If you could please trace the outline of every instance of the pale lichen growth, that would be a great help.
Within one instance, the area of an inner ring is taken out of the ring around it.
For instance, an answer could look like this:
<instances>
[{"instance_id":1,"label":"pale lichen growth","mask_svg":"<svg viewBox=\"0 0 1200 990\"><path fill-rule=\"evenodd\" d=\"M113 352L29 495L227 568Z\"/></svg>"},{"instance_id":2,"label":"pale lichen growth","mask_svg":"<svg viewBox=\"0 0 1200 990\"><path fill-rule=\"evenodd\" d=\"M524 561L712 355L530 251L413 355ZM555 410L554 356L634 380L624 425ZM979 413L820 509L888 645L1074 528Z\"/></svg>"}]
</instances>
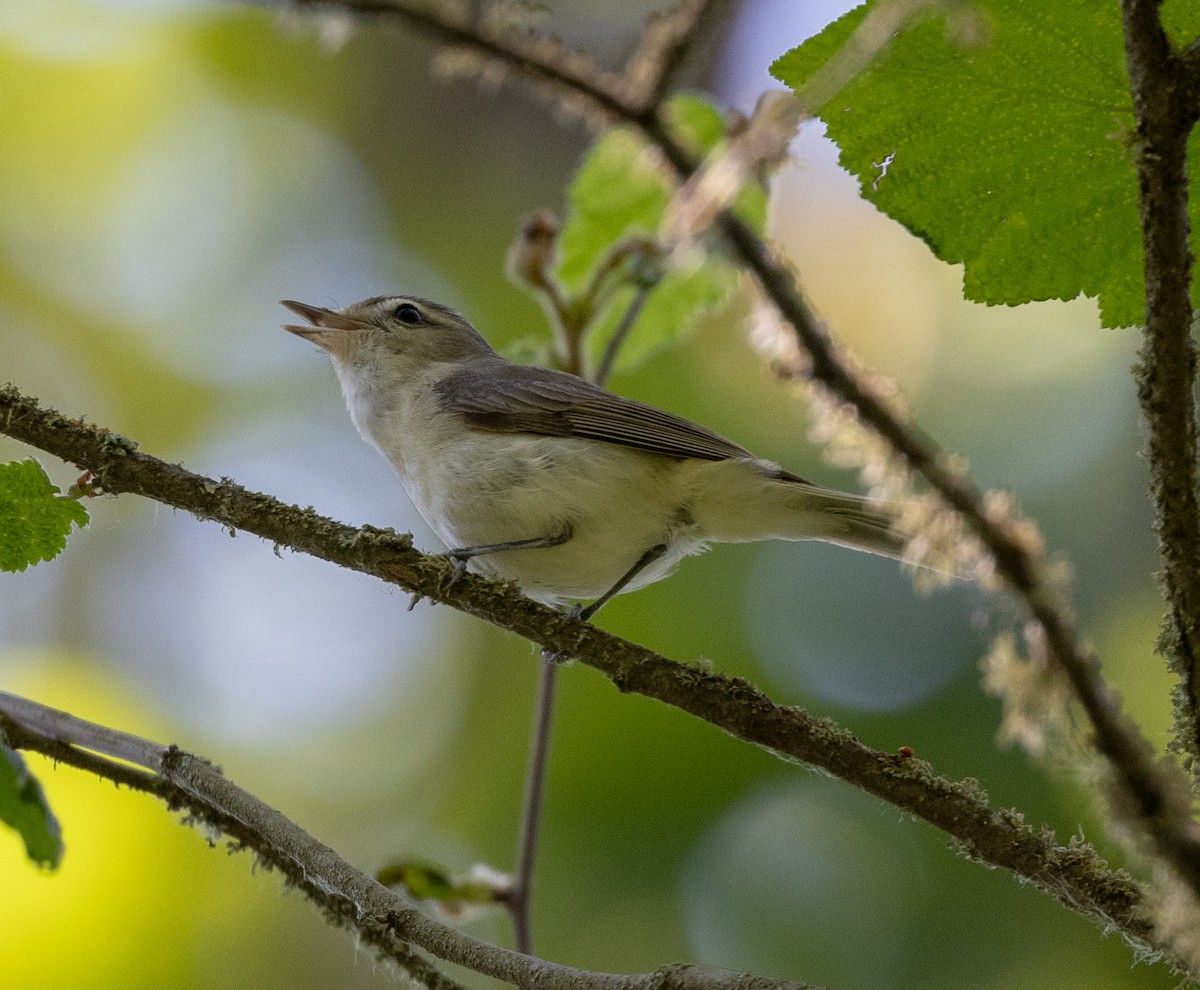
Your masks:
<instances>
[{"instance_id":1,"label":"pale lichen growth","mask_svg":"<svg viewBox=\"0 0 1200 990\"><path fill-rule=\"evenodd\" d=\"M1001 490L992 490L985 493L983 500L983 515L994 525L1005 530L1012 542L1016 543L1029 558L1040 560L1044 555L1045 543L1035 524L1021 514L1014 496L1009 492Z\"/></svg>"},{"instance_id":2,"label":"pale lichen growth","mask_svg":"<svg viewBox=\"0 0 1200 990\"><path fill-rule=\"evenodd\" d=\"M1058 666L1049 663L1040 624L1026 623L1020 643L1013 633L1002 633L996 636L988 653L980 662L985 690L1001 699L1003 706L1003 717L997 735L1001 745L1018 744L1033 756L1044 757L1052 745L1063 745L1071 738L1070 687Z\"/></svg>"},{"instance_id":3,"label":"pale lichen growth","mask_svg":"<svg viewBox=\"0 0 1200 990\"><path fill-rule=\"evenodd\" d=\"M474 22L462 4L453 4L440 19L456 27L470 28L484 43L447 46L433 57L433 73L444 78L469 78L486 87L497 88L515 79L534 82L534 93L548 96L551 104L566 117L583 120L590 128L598 129L611 123L611 116L586 89L610 95L624 96L626 86L622 77L603 68L588 54L569 47L540 27L545 11L541 6L517 0L502 0L484 7ZM572 84L571 80L586 81L587 87ZM489 51L489 43L494 44L498 52Z\"/></svg>"},{"instance_id":4,"label":"pale lichen growth","mask_svg":"<svg viewBox=\"0 0 1200 990\"><path fill-rule=\"evenodd\" d=\"M545 27L549 22L549 10L542 4L532 3L527 0L496 0L482 8L478 25L485 33L497 36L506 32L517 31L532 34L536 32L547 38L552 38ZM561 46L561 41L555 38L555 42Z\"/></svg>"},{"instance_id":5,"label":"pale lichen growth","mask_svg":"<svg viewBox=\"0 0 1200 990\"><path fill-rule=\"evenodd\" d=\"M758 305L750 334L753 345L768 357L777 376L798 386L811 415L810 437L822 447L826 459L839 467L857 470L864 485L895 516L894 529L906 539L905 561L913 566L917 589L929 590L959 577L972 577L983 586L997 591L1001 586L993 557L974 534L967 531L962 517L935 492L915 493L912 472L882 436L861 422L856 407L812 378L810 362L790 328L781 325L775 308L763 302ZM1003 744L1018 744L1036 756L1053 755L1078 769L1087 765L1072 727L1069 686L1058 665L1050 663L1039 623L1027 623L1022 635L1000 634L981 663L985 689L1003 699L1004 715L998 735ZM1040 584L1048 594L1064 588L1070 576L1066 565L1046 562L1042 537L1035 524L1021 514L1012 495L996 491L984 496L984 516L1039 569ZM860 366L843 348L837 356L864 392L903 422L910 419L906 403L893 382ZM943 454L942 467L953 476L966 477L966 459Z\"/></svg>"},{"instance_id":6,"label":"pale lichen growth","mask_svg":"<svg viewBox=\"0 0 1200 990\"><path fill-rule=\"evenodd\" d=\"M357 28L357 19L350 11L329 7L316 7L309 4L300 3L290 7L284 6L279 8L277 18L280 29L286 36L299 37L315 31L318 46L326 56L340 51L353 38Z\"/></svg>"},{"instance_id":7,"label":"pale lichen growth","mask_svg":"<svg viewBox=\"0 0 1200 990\"><path fill-rule=\"evenodd\" d=\"M1178 957L1194 972L1200 971L1200 904L1194 891L1164 865L1155 869L1154 888L1157 894L1153 907L1153 914L1156 936L1155 944L1169 946Z\"/></svg>"},{"instance_id":8,"label":"pale lichen growth","mask_svg":"<svg viewBox=\"0 0 1200 990\"><path fill-rule=\"evenodd\" d=\"M760 299L751 321L750 341L766 357L776 375L798 387L810 411L809 435L832 465L856 471L871 496L895 516L894 529L906 539L905 563L912 566L914 584L924 592L963 578L993 573L990 557L976 537L966 532L960 515L933 492L917 493L913 485L913 474L884 438L860 421L856 407L813 379L809 359L801 350L792 329L782 326L775 308ZM839 347L839 358L851 371L862 388L902 420L909 420L907 405L894 382L859 365L852 355ZM965 461L954 457L947 466L965 473Z\"/></svg>"},{"instance_id":9,"label":"pale lichen growth","mask_svg":"<svg viewBox=\"0 0 1200 990\"><path fill-rule=\"evenodd\" d=\"M662 227L665 242L671 246L686 246L708 230L721 212L731 207L748 182L764 178L787 161L789 144L801 120L800 106L790 92L768 91L761 96L751 117L737 119L726 141L721 142L696 171L679 189L665 211Z\"/></svg>"}]
</instances>

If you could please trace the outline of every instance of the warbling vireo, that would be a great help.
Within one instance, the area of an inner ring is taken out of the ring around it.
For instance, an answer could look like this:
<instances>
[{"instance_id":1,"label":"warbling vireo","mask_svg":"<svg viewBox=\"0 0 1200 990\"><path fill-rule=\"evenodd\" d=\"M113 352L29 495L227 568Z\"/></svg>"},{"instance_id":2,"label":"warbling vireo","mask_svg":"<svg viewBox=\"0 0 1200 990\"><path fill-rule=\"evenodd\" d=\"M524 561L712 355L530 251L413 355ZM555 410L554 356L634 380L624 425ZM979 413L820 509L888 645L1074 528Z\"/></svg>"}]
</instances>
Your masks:
<instances>
[{"instance_id":1,"label":"warbling vireo","mask_svg":"<svg viewBox=\"0 0 1200 990\"><path fill-rule=\"evenodd\" d=\"M766 540L820 540L891 557L901 557L904 543L881 508L859 497L817 487L697 424L651 406L612 394L572 374L507 362L457 311L417 297L390 296L367 299L336 311L287 300L282 304L312 324L284 328L317 344L330 354L350 415L360 434L389 461L418 511L450 549L449 555L483 577L515 581L529 597L554 606L581 599L596 599L578 614L588 617L614 594L632 591L664 578L682 558L703 551L709 543Z\"/></svg>"}]
</instances>

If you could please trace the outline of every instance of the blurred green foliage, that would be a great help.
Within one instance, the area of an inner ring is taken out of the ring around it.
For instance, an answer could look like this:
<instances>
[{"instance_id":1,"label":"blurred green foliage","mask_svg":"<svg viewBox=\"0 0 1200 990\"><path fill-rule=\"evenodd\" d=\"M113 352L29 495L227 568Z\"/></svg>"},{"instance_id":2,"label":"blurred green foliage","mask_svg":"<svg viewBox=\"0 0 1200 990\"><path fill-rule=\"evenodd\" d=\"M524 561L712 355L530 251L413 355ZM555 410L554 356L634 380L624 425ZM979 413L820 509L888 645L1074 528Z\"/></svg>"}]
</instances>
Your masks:
<instances>
[{"instance_id":1,"label":"blurred green foliage","mask_svg":"<svg viewBox=\"0 0 1200 990\"><path fill-rule=\"evenodd\" d=\"M26 854L33 863L43 867L56 868L61 861L64 849L60 826L49 805L39 781L30 773L22 755L0 743L0 820L16 830L24 842Z\"/></svg>"},{"instance_id":2,"label":"blurred green foliage","mask_svg":"<svg viewBox=\"0 0 1200 990\"><path fill-rule=\"evenodd\" d=\"M558 242L557 276L568 289L577 293L595 277L597 270L629 237L657 238L662 235L674 189L657 155L631 127L611 128L595 142L573 177L567 192L568 214ZM662 275L654 278L635 328L619 351L614 369L617 373L632 371L658 350L686 337L699 318L727 300L739 281L735 267L718 253L695 247L666 264ZM717 107L700 96L690 94L673 97L663 108L675 138L699 158L720 152L726 144L725 124ZM593 361L597 360L615 333L631 303L639 280L634 272L605 301L601 312L588 331ZM749 182L737 195L737 210L756 230L765 225L766 191L758 182Z\"/></svg>"}]
</instances>

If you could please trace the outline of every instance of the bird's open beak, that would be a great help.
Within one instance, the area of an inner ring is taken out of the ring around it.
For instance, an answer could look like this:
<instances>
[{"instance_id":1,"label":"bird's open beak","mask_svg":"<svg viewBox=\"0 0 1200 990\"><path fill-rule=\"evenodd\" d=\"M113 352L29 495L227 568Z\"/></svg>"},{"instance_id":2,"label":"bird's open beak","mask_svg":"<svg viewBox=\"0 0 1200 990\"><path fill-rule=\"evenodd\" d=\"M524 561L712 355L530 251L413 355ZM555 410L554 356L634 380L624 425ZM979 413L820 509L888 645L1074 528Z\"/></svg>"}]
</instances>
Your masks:
<instances>
[{"instance_id":1,"label":"bird's open beak","mask_svg":"<svg viewBox=\"0 0 1200 990\"><path fill-rule=\"evenodd\" d=\"M371 324L326 308L314 306L291 300L284 300L280 303L312 324L308 326L285 324L283 329L310 340L333 354L340 354L348 349L350 342L346 336L346 331L356 331L369 328Z\"/></svg>"}]
</instances>

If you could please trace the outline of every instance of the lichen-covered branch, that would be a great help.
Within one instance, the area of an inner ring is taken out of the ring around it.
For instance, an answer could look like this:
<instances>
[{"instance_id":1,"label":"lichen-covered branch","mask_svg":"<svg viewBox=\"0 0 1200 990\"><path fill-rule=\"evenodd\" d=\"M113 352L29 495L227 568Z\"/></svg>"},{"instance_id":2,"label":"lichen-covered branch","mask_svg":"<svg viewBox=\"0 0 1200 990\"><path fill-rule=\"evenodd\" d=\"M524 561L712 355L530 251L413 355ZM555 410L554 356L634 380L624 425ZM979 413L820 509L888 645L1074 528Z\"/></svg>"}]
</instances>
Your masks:
<instances>
[{"instance_id":1,"label":"lichen-covered branch","mask_svg":"<svg viewBox=\"0 0 1200 990\"><path fill-rule=\"evenodd\" d=\"M455 4L419 3L395 0L290 0L289 6L319 13L323 10L346 10L363 19L372 18L397 22L444 45L465 51L478 58L493 60L498 68L507 70L566 100L567 104L602 120L624 119L628 107L637 103L638 97L622 75L606 70L586 54L569 49L550 36L527 31L508 23L494 21L485 17L477 19L464 15L465 8ZM272 0L249 0L256 3L280 6Z\"/></svg>"},{"instance_id":2,"label":"lichen-covered branch","mask_svg":"<svg viewBox=\"0 0 1200 990\"><path fill-rule=\"evenodd\" d=\"M0 691L0 735L12 746L30 750L161 798L172 811L183 810L196 821L221 832L240 847L253 850L261 862L280 872L336 923L347 928L430 990L464 990L461 984L445 975L411 948L415 945L439 958L523 988L542 990L811 990L805 983L739 974L703 966L673 965L648 974L625 975L591 972L553 963L490 944L439 922L352 865L279 812L230 781L211 762L179 749L130 736ZM135 759L142 771L108 758Z\"/></svg>"},{"instance_id":3,"label":"lichen-covered branch","mask_svg":"<svg viewBox=\"0 0 1200 990\"><path fill-rule=\"evenodd\" d=\"M607 676L619 690L654 698L708 721L734 737L767 749L786 759L815 765L950 834L966 855L1029 879L1068 906L1108 926L1115 925L1132 941L1154 944L1151 913L1140 885L1121 871L1111 871L1091 846L1080 844L1058 845L1051 830L1028 827L1017 812L992 810L974 783L947 781L922 761L875 751L832 722L814 718L796 707L778 705L746 681L696 667L684 665L526 599L514 589L467 574L451 584L446 560L413 551L408 537L369 528L359 530L246 489L229 480L212 480L138 451L135 443L92 425L45 410L10 386L0 388L0 431L94 473L105 491L137 493L228 527L253 533L281 545L372 575L474 615L526 638L557 654L576 658Z\"/></svg>"},{"instance_id":4,"label":"lichen-covered branch","mask_svg":"<svg viewBox=\"0 0 1200 990\"><path fill-rule=\"evenodd\" d=\"M629 84L632 105L640 106L644 112L651 112L666 97L671 80L700 33L709 24L713 10L721 5L722 0L680 0L674 8L664 13L652 15L643 32L639 45L627 64L624 74Z\"/></svg>"},{"instance_id":5,"label":"lichen-covered branch","mask_svg":"<svg viewBox=\"0 0 1200 990\"><path fill-rule=\"evenodd\" d=\"M1195 46L1181 54L1173 52L1159 20L1159 2L1127 0L1122 3L1128 67L1137 129L1135 147L1144 256L1146 303L1143 342L1135 373L1139 399L1148 427L1148 459L1163 568L1162 581L1170 609L1169 632L1162 644L1181 681L1178 693L1176 743L1195 773L1200 773L1200 503L1197 492L1197 440L1195 394L1197 355L1193 332L1194 310L1191 294L1193 266L1188 218L1188 140L1200 114L1200 81L1195 64Z\"/></svg>"}]
</instances>

